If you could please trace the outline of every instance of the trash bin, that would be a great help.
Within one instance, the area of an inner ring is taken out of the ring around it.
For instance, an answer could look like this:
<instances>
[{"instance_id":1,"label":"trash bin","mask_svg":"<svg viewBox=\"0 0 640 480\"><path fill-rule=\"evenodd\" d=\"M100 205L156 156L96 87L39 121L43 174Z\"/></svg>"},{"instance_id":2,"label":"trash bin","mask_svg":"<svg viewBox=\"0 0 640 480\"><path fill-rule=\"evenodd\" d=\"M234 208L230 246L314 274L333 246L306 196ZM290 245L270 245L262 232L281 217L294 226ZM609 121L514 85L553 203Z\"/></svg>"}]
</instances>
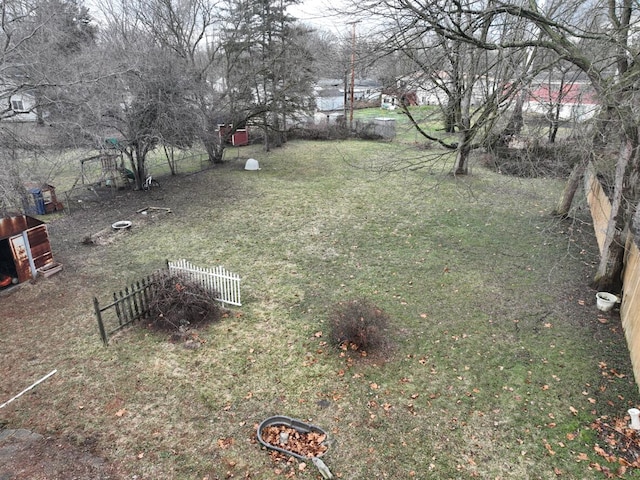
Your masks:
<instances>
[{"instance_id":1,"label":"trash bin","mask_svg":"<svg viewBox=\"0 0 640 480\"><path fill-rule=\"evenodd\" d=\"M33 188L29 190L32 195L34 199L34 204L33 213L41 215L44 215L46 212L45 206L45 202L42 190L38 188Z\"/></svg>"}]
</instances>

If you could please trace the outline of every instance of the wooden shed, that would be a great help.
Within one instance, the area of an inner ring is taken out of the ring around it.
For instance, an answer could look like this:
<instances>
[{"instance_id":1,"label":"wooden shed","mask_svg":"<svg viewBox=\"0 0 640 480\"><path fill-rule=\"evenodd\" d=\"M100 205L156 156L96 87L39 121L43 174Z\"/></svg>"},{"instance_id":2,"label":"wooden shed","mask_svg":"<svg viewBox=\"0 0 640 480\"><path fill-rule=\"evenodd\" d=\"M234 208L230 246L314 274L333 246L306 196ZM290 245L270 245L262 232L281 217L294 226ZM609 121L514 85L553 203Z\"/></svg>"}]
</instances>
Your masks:
<instances>
[{"instance_id":1,"label":"wooden shed","mask_svg":"<svg viewBox=\"0 0 640 480\"><path fill-rule=\"evenodd\" d=\"M40 273L47 276L62 269L62 265L54 263L46 224L38 219L29 216L23 215L21 216L7 217L0 219L0 288L6 288L12 284L24 282L36 277Z\"/></svg>"}]
</instances>

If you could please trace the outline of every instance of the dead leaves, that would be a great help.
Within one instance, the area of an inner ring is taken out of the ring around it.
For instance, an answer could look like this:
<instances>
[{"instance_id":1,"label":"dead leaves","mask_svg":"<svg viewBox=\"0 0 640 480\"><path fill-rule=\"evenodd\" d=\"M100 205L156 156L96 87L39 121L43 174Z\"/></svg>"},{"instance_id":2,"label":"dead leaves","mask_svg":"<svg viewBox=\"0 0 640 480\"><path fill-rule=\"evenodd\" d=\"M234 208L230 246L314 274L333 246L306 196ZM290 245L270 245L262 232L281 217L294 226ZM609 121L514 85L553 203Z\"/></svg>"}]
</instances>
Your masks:
<instances>
[{"instance_id":1,"label":"dead leaves","mask_svg":"<svg viewBox=\"0 0 640 480\"><path fill-rule=\"evenodd\" d=\"M549 455L553 456L557 453L552 449L552 447L549 443L545 441L544 446L547 451L549 454Z\"/></svg>"},{"instance_id":2,"label":"dead leaves","mask_svg":"<svg viewBox=\"0 0 640 480\"><path fill-rule=\"evenodd\" d=\"M310 431L306 433L284 425L274 425L263 428L261 434L264 441L269 444L292 453L308 458L320 456L327 451L328 447L324 442L326 441L326 435L320 432Z\"/></svg>"},{"instance_id":3,"label":"dead leaves","mask_svg":"<svg viewBox=\"0 0 640 480\"><path fill-rule=\"evenodd\" d=\"M235 439L231 437L226 437L228 438L222 438L217 440L217 444L220 449L226 449L234 445L235 441Z\"/></svg>"},{"instance_id":4,"label":"dead leaves","mask_svg":"<svg viewBox=\"0 0 640 480\"><path fill-rule=\"evenodd\" d=\"M628 427L627 418L615 419L611 424L606 422L607 418L603 417L595 421L592 425L602 443L602 446L598 445L594 447L595 452L604 458L610 463L618 463L623 466L627 467L640 468L640 437L637 431Z\"/></svg>"},{"instance_id":5,"label":"dead leaves","mask_svg":"<svg viewBox=\"0 0 640 480\"><path fill-rule=\"evenodd\" d=\"M598 364L601 370L601 373L603 377L610 377L620 379L624 378L627 376L624 374L619 372L614 368L609 368L606 362L600 361L599 364Z\"/></svg>"}]
</instances>

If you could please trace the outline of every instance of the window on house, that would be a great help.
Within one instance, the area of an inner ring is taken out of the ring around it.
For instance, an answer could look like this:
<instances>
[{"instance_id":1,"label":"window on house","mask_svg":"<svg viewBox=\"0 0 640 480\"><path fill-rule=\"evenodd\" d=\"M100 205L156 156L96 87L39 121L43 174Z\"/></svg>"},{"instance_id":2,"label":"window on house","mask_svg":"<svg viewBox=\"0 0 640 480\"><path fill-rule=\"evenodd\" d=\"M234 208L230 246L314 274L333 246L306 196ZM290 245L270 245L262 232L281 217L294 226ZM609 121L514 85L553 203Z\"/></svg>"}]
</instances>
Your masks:
<instances>
[{"instance_id":1,"label":"window on house","mask_svg":"<svg viewBox=\"0 0 640 480\"><path fill-rule=\"evenodd\" d=\"M11 106L13 111L19 112L23 112L24 110L23 100L16 100L12 99L11 102Z\"/></svg>"}]
</instances>

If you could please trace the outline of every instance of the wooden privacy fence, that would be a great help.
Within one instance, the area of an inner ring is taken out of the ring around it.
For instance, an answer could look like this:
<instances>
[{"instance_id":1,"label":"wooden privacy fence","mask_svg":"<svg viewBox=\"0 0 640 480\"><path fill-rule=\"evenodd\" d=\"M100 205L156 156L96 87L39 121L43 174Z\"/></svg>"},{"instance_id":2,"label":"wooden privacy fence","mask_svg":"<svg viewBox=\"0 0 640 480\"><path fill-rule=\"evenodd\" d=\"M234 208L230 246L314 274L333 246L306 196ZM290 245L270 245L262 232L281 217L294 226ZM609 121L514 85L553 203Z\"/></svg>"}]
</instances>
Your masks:
<instances>
[{"instance_id":1,"label":"wooden privacy fence","mask_svg":"<svg viewBox=\"0 0 640 480\"><path fill-rule=\"evenodd\" d=\"M637 246L633 235L629 235L625 248L625 252L623 276L622 302L620 308L620 315L634 372L636 383L640 385L640 251ZM611 204L591 166L586 172L584 180L585 190L593 221L594 229L600 252L602 252L609 217L611 216Z\"/></svg>"},{"instance_id":2,"label":"wooden privacy fence","mask_svg":"<svg viewBox=\"0 0 640 480\"><path fill-rule=\"evenodd\" d=\"M109 344L109 337L125 327L137 321L149 317L150 311L149 305L158 287L162 272L159 271L131 284L123 290L113 293L112 301L106 305L101 306L97 298L93 299L95 313L101 338L105 346ZM170 274L175 274L186 280L198 284L208 291L216 293L216 300L226 304L241 306L240 297L240 277L236 274L230 272L222 267L210 268L203 268L197 267L184 260L173 262L167 261L167 267Z\"/></svg>"}]
</instances>

